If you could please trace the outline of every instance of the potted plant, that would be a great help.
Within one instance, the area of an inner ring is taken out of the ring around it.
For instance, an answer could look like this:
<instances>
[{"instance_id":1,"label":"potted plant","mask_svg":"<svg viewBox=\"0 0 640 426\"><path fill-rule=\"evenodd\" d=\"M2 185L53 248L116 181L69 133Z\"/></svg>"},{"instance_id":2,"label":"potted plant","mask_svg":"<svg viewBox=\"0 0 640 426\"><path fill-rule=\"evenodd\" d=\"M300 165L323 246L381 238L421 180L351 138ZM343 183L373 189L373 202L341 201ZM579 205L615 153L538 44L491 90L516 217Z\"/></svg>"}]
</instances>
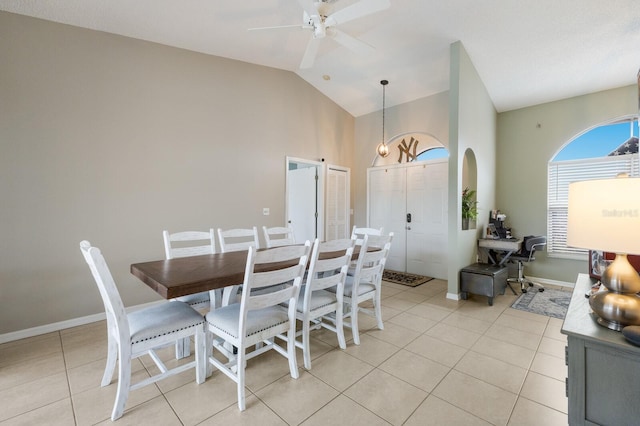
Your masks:
<instances>
[{"instance_id":1,"label":"potted plant","mask_svg":"<svg viewBox=\"0 0 640 426\"><path fill-rule=\"evenodd\" d=\"M470 190L468 187L463 190L462 195L462 229L464 230L469 229L469 221L476 219L478 215L477 204L478 203L475 199L476 190Z\"/></svg>"}]
</instances>

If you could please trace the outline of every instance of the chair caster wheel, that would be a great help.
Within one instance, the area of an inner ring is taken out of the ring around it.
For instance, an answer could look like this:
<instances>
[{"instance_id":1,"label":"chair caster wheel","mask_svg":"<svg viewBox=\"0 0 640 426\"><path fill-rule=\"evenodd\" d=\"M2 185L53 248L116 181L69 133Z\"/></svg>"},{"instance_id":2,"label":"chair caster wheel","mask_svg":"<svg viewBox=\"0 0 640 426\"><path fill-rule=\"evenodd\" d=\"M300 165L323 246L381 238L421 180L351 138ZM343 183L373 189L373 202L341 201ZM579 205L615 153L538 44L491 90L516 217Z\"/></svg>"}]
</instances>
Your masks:
<instances>
[{"instance_id":1,"label":"chair caster wheel","mask_svg":"<svg viewBox=\"0 0 640 426\"><path fill-rule=\"evenodd\" d=\"M539 288L539 292L542 292L546 289L543 288Z\"/></svg>"},{"instance_id":2,"label":"chair caster wheel","mask_svg":"<svg viewBox=\"0 0 640 426\"><path fill-rule=\"evenodd\" d=\"M521 291L523 292L521 293L527 293L527 289L525 288L524 287Z\"/></svg>"}]
</instances>

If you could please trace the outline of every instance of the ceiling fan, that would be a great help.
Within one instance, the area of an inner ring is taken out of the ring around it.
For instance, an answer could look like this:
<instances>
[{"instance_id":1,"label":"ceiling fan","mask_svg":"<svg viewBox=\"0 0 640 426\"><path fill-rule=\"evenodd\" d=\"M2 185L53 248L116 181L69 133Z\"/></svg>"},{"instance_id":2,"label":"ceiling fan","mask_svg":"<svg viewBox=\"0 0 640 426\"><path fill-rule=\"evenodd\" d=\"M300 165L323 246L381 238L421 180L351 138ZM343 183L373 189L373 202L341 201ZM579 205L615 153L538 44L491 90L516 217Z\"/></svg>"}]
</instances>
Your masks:
<instances>
[{"instance_id":1,"label":"ceiling fan","mask_svg":"<svg viewBox=\"0 0 640 426\"><path fill-rule=\"evenodd\" d=\"M338 0L297 0L303 10L303 24L254 28L248 30L262 30L286 28L299 28L312 30L313 36L307 46L300 65L300 69L310 68L312 67L322 39L328 36L349 49L360 54L373 53L374 47L336 28L340 24L386 9L390 7L390 0L361 0L336 12L332 12L334 3Z\"/></svg>"}]
</instances>

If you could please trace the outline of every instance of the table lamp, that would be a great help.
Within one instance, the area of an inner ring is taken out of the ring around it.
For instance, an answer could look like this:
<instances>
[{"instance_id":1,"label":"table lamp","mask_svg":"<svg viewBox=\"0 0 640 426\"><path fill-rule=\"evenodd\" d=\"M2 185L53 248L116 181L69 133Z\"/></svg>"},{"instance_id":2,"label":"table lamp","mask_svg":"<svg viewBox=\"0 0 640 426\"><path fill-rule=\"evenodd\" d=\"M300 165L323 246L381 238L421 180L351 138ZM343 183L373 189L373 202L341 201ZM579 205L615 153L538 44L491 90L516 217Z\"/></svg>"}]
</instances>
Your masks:
<instances>
[{"instance_id":1,"label":"table lamp","mask_svg":"<svg viewBox=\"0 0 640 426\"><path fill-rule=\"evenodd\" d=\"M602 285L607 288L590 295L589 301L591 308L598 316L597 323L614 330L619 331L627 325L640 325L640 280L640 276L627 259L627 254L640 254L640 179L621 176L617 178L576 182L569 185L568 223L567 244L571 246L616 253L616 258L605 270L601 277Z\"/></svg>"}]
</instances>

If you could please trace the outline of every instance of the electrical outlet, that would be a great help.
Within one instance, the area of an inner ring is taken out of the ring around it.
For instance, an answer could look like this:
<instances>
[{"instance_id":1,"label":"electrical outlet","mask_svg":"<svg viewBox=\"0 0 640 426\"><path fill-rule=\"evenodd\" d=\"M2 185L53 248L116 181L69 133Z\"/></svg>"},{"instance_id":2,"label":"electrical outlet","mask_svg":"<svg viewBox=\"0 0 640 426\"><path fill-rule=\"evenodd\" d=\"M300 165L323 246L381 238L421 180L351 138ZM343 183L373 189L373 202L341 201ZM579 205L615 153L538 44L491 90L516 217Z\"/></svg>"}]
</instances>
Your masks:
<instances>
[{"instance_id":1,"label":"electrical outlet","mask_svg":"<svg viewBox=\"0 0 640 426\"><path fill-rule=\"evenodd\" d=\"M268 216L270 213L270 209L268 208L263 208L263 214L264 216Z\"/></svg>"}]
</instances>

